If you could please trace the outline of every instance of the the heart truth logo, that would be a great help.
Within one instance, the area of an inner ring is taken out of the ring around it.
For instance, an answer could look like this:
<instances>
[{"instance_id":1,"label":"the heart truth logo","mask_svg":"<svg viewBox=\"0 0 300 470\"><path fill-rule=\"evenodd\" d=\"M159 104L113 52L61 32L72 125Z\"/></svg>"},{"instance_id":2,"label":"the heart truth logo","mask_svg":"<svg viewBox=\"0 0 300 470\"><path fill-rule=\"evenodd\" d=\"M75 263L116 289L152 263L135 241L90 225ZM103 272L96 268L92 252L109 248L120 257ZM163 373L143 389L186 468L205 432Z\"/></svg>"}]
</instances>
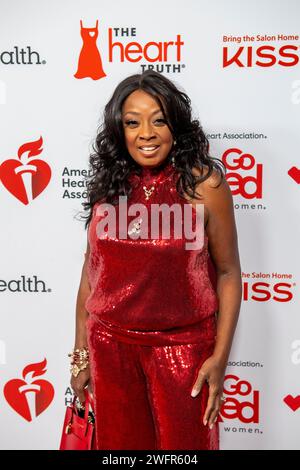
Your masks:
<instances>
[{"instance_id":1,"label":"the heart truth logo","mask_svg":"<svg viewBox=\"0 0 300 470\"><path fill-rule=\"evenodd\" d=\"M181 72L181 68L185 68L185 64L181 63L181 50L184 43L181 39L181 35L177 33L176 40L170 41L150 41L145 44L138 42L136 36L136 28L110 27L108 30L107 52L108 62L113 62L118 59L120 63L128 62L135 64L141 61L147 62L141 65L142 71L147 67L153 70L156 65L156 71L171 73ZM101 56L97 45L98 31L98 19L94 27L84 27L81 19L80 21L80 32L83 43L79 56L77 70L73 77L78 79L89 78L97 80L107 76L103 68ZM118 39L134 37L134 41L126 43ZM116 36L116 41L113 40Z\"/></svg>"},{"instance_id":2,"label":"the heart truth logo","mask_svg":"<svg viewBox=\"0 0 300 470\"><path fill-rule=\"evenodd\" d=\"M21 416L26 420L30 422L48 408L52 401L54 396L54 389L51 383L45 380L41 380L39 379L32 381L33 378L45 374L46 370L47 361L45 358L42 362L30 364L25 367L22 374L23 380L19 379L13 379L6 383L4 387L4 396L10 406Z\"/></svg>"},{"instance_id":3,"label":"the heart truth logo","mask_svg":"<svg viewBox=\"0 0 300 470\"><path fill-rule=\"evenodd\" d=\"M49 183L51 176L51 169L45 161L35 158L44 150L41 148L43 141L42 136L38 140L25 143L18 149L18 160L17 158L5 160L0 167L0 180L8 191L21 202L26 205L42 193Z\"/></svg>"},{"instance_id":4,"label":"the heart truth logo","mask_svg":"<svg viewBox=\"0 0 300 470\"><path fill-rule=\"evenodd\" d=\"M98 37L98 19L94 28L89 28L83 27L82 20L80 20L81 35L83 42L82 48L79 56L77 73L76 71L74 77L80 79L88 77L92 78L93 80L97 80L106 76L102 66L102 62L99 50L98 50L96 42Z\"/></svg>"}]
</instances>

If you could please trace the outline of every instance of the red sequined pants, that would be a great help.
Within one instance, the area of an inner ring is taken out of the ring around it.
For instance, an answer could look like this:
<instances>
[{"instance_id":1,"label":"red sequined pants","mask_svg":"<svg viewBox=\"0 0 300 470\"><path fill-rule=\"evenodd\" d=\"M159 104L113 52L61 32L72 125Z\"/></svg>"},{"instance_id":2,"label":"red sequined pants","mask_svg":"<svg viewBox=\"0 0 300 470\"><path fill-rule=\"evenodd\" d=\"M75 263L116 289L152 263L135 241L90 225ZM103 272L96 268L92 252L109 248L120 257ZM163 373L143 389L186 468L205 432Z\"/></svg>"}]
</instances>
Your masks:
<instances>
[{"instance_id":1,"label":"red sequined pants","mask_svg":"<svg viewBox=\"0 0 300 470\"><path fill-rule=\"evenodd\" d=\"M190 394L200 368L203 363L212 353L212 347L204 349L200 344L191 344L164 346L148 346L132 344L114 339L112 335L94 322L87 322L88 343L90 351L91 378L95 405L96 429L96 449L101 450L219 450L219 428L217 422L211 431L208 426L202 425L208 397L208 386L206 382L197 397L193 398Z\"/></svg>"}]
</instances>

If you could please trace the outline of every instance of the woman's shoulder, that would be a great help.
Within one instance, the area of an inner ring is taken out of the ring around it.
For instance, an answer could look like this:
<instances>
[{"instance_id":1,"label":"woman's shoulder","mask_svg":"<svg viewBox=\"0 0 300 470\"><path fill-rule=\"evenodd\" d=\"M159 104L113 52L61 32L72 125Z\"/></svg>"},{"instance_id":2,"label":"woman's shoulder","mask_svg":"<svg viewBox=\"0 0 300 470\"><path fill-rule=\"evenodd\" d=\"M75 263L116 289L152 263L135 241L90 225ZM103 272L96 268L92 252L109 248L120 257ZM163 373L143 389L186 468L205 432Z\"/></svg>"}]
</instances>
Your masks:
<instances>
[{"instance_id":1,"label":"woman's shoulder","mask_svg":"<svg viewBox=\"0 0 300 470\"><path fill-rule=\"evenodd\" d=\"M217 201L221 198L227 197L231 197L231 191L227 181L224 174L220 171L215 168L213 168L209 175L209 168L207 165L203 165L202 171L198 167L193 167L192 172L197 177L201 176L201 178L206 177L203 181L197 183L195 188L204 198L204 202L208 203L210 201Z\"/></svg>"},{"instance_id":2,"label":"woman's shoulder","mask_svg":"<svg viewBox=\"0 0 300 470\"><path fill-rule=\"evenodd\" d=\"M199 176L204 177L206 177L205 180L200 182L199 185L201 185L205 187L206 188L211 186L215 186L221 182L224 182L225 178L222 178L222 173L215 168L212 168L211 174L207 177L208 173L209 173L209 169L208 165L203 164L201 171L198 167L193 167L192 170L193 175L199 177Z\"/></svg>"}]
</instances>

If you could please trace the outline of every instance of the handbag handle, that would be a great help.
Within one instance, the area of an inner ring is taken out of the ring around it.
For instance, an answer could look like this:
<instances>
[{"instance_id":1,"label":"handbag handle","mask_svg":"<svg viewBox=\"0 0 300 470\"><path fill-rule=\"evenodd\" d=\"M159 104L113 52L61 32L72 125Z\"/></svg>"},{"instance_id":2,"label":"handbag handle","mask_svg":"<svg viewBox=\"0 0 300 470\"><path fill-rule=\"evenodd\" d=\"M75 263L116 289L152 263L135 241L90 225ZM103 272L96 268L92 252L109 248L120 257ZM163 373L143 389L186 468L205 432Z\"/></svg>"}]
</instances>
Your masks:
<instances>
[{"instance_id":1,"label":"handbag handle","mask_svg":"<svg viewBox=\"0 0 300 470\"><path fill-rule=\"evenodd\" d=\"M92 410L94 413L94 402L88 391L88 388L85 388L84 390L85 398L85 402L84 400L85 406L85 411L84 418L85 422L88 422L89 405L91 405ZM72 405L73 410L75 411L76 415L78 415L78 411L79 411L76 405L76 399L79 398L75 395L74 394Z\"/></svg>"},{"instance_id":2,"label":"handbag handle","mask_svg":"<svg viewBox=\"0 0 300 470\"><path fill-rule=\"evenodd\" d=\"M94 413L94 403L93 399L88 391L88 388L85 388L84 390L86 401L87 403L91 405L92 410Z\"/></svg>"},{"instance_id":3,"label":"handbag handle","mask_svg":"<svg viewBox=\"0 0 300 470\"><path fill-rule=\"evenodd\" d=\"M88 387L84 389L85 397L85 411L84 420L86 425L85 434L87 434L88 430L88 426L89 422L88 420L89 412L89 408L90 404L93 412L94 412L93 400L88 391Z\"/></svg>"}]
</instances>

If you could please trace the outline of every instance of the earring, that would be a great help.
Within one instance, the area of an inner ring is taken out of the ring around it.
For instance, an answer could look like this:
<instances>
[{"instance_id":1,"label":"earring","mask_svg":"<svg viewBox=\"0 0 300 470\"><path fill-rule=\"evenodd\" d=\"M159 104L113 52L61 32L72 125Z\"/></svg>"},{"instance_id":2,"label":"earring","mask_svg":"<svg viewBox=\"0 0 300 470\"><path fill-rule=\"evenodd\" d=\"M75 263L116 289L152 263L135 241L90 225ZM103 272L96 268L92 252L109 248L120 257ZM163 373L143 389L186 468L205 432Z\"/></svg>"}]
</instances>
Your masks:
<instances>
[{"instance_id":1,"label":"earring","mask_svg":"<svg viewBox=\"0 0 300 470\"><path fill-rule=\"evenodd\" d=\"M175 161L174 154L171 158L171 163L174 168L175 166ZM175 147L177 142L176 141L175 139L173 143L174 147Z\"/></svg>"},{"instance_id":2,"label":"earring","mask_svg":"<svg viewBox=\"0 0 300 470\"><path fill-rule=\"evenodd\" d=\"M175 166L175 161L174 154L171 158L171 163L174 168ZM176 146L176 141L175 139L173 143L174 147Z\"/></svg>"}]
</instances>

